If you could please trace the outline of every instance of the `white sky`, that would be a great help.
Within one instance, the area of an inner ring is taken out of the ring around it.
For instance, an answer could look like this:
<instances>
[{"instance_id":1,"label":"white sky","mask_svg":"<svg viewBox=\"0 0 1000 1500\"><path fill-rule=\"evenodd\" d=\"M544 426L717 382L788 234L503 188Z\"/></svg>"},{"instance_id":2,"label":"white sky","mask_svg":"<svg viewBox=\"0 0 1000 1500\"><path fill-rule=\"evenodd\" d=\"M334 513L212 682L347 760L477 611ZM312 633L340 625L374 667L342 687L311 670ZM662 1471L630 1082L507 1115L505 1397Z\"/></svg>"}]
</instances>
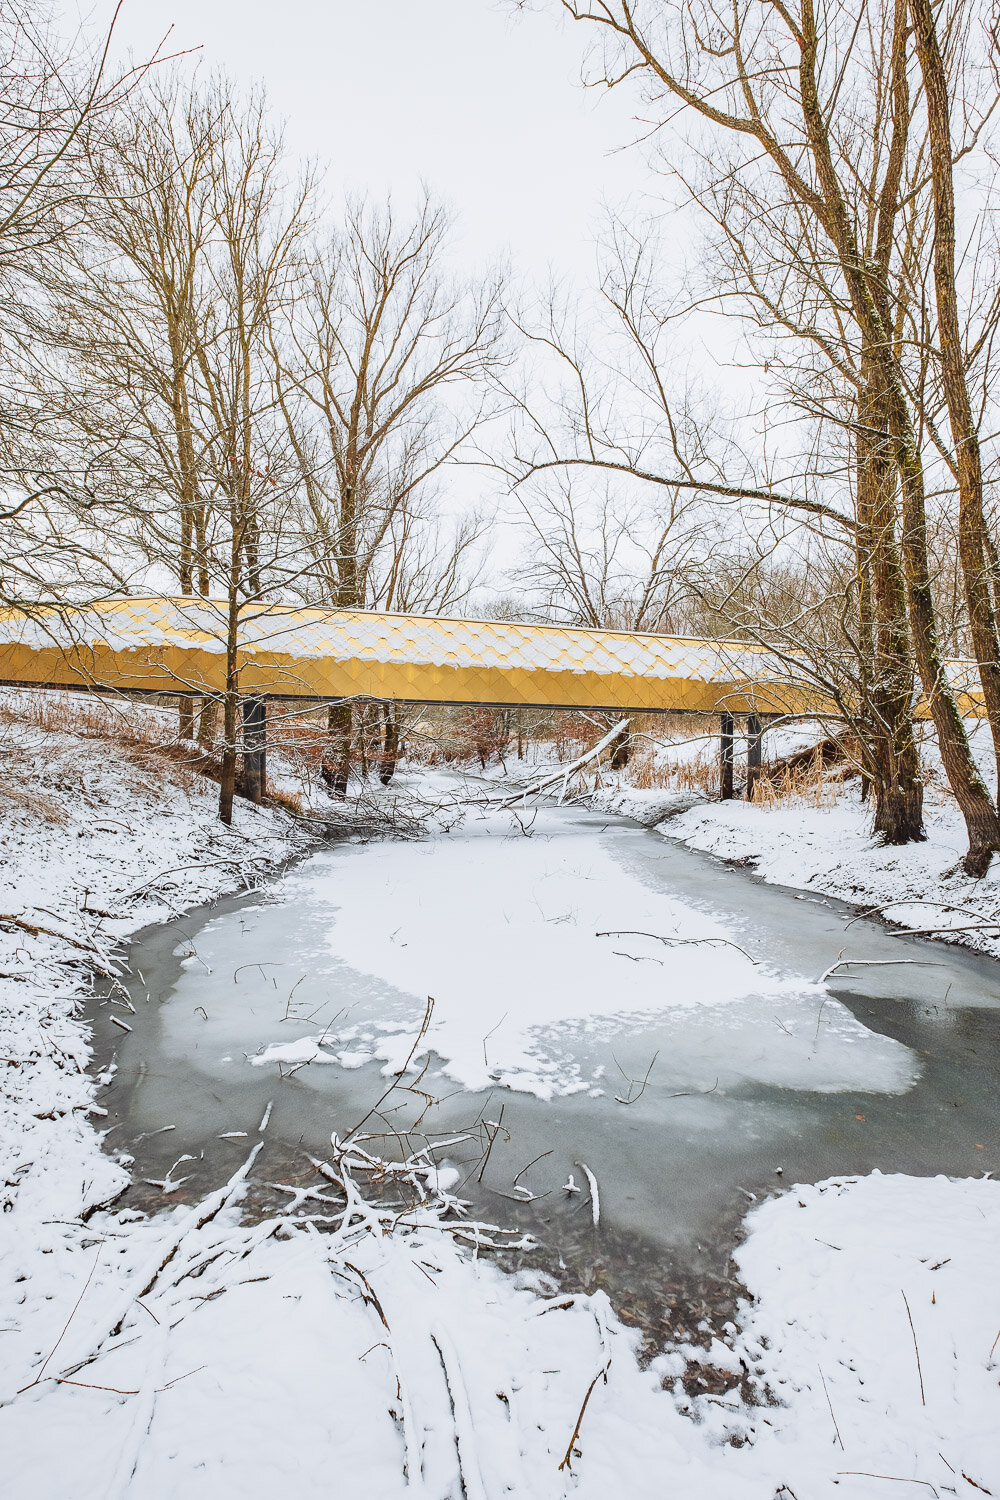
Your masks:
<instances>
[{"instance_id":1,"label":"white sky","mask_svg":"<svg viewBox=\"0 0 1000 1500\"><path fill-rule=\"evenodd\" d=\"M147 58L172 26L166 51L199 48L204 68L222 67L239 83L262 81L294 152L327 165L326 185L335 199L343 189L364 188L378 198L388 189L404 203L416 197L423 182L449 203L457 217L459 267L467 270L498 257L509 258L515 280L592 282L604 205L637 204L661 187L631 144L640 133L635 94L584 89L580 80L590 33L558 15L556 3L522 14L507 0L125 0L117 31L116 52ZM499 501L504 487L493 471L459 466L448 472L446 510ZM491 536L491 575L497 576L522 543L519 528L494 527ZM93 34L110 20L115 0L60 0L70 14L77 5ZM717 368L717 355L705 348L700 357ZM688 245L691 225L678 238Z\"/></svg>"},{"instance_id":2,"label":"white sky","mask_svg":"<svg viewBox=\"0 0 1000 1500\"><path fill-rule=\"evenodd\" d=\"M172 24L170 49L201 46L206 66L222 65L239 81L263 80L277 113L287 119L289 144L299 153L330 161L329 186L369 187L376 195L389 188L406 201L423 180L457 210L464 254L473 263L510 252L515 269L542 280L549 272L587 277L593 262L591 243L604 199L616 203L640 193L647 178L637 152L616 150L636 133L627 97L582 89L579 79L586 40L584 31L550 13L519 14L497 0L127 0L119 24L120 44L146 56ZM112 12L109 0L89 6L81 6L97 26Z\"/></svg>"}]
</instances>

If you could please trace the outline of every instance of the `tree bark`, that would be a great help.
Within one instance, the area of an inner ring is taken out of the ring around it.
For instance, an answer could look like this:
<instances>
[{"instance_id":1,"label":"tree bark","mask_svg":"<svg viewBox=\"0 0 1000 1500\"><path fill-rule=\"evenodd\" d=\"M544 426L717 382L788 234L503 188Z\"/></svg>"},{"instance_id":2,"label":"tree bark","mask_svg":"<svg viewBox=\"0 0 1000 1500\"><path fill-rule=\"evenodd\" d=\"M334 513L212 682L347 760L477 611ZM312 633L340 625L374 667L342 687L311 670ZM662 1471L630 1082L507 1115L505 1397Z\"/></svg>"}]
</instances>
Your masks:
<instances>
[{"instance_id":1,"label":"tree bark","mask_svg":"<svg viewBox=\"0 0 1000 1500\"><path fill-rule=\"evenodd\" d=\"M962 720L944 672L929 574L923 464L901 375L880 274L874 276L857 240L832 158L828 129L821 110L816 75L819 40L811 4L804 7L805 25L801 49L800 82L802 110L821 194L814 208L836 251L850 295L855 319L878 374L880 402L886 420L888 447L899 475L902 515L902 554L915 659L935 726L945 771L967 826L970 847L964 861L967 873L981 876L988 867L993 850L1000 848L1000 819L973 760ZM784 170L786 182L801 198L794 176Z\"/></svg>"},{"instance_id":2,"label":"tree bark","mask_svg":"<svg viewBox=\"0 0 1000 1500\"><path fill-rule=\"evenodd\" d=\"M237 732L239 708L239 661L238 657L240 608L238 591L241 556L241 535L234 518L232 529L226 645L226 674L223 704L223 747L220 782L219 818L226 825L231 825L235 790L237 763Z\"/></svg>"},{"instance_id":3,"label":"tree bark","mask_svg":"<svg viewBox=\"0 0 1000 1500\"><path fill-rule=\"evenodd\" d=\"M909 0L927 110L934 209L934 278L942 378L954 450L959 493L958 540L971 635L993 739L1000 791L1000 643L990 586L987 529L984 516L982 464L978 433L971 406L959 314L955 264L955 205L948 77L937 34L934 13L930 0Z\"/></svg>"},{"instance_id":4,"label":"tree bark","mask_svg":"<svg viewBox=\"0 0 1000 1500\"><path fill-rule=\"evenodd\" d=\"M324 749L321 771L322 778L338 798L344 798L347 792L350 773L353 732L353 715L351 701L345 701L330 706L328 712L328 741Z\"/></svg>"},{"instance_id":5,"label":"tree bark","mask_svg":"<svg viewBox=\"0 0 1000 1500\"><path fill-rule=\"evenodd\" d=\"M858 565L863 595L858 614L862 617L862 652L870 651L870 660L862 664L863 696L862 712L870 744L871 784L874 806L873 831L891 845L923 840L923 778L913 729L912 706L914 660L907 611L906 583L897 545L897 471L887 444L884 397L877 368L867 354L863 359L864 395L859 406L857 438L857 475Z\"/></svg>"},{"instance_id":6,"label":"tree bark","mask_svg":"<svg viewBox=\"0 0 1000 1500\"><path fill-rule=\"evenodd\" d=\"M946 676L938 638L927 558L926 518L922 467L911 436L898 442L897 453L902 478L903 514L902 549L917 666L935 728L945 771L967 826L969 847L963 863L967 873L978 878L986 873L993 853L1000 848L1000 823L995 806L973 760L961 715Z\"/></svg>"}]
</instances>

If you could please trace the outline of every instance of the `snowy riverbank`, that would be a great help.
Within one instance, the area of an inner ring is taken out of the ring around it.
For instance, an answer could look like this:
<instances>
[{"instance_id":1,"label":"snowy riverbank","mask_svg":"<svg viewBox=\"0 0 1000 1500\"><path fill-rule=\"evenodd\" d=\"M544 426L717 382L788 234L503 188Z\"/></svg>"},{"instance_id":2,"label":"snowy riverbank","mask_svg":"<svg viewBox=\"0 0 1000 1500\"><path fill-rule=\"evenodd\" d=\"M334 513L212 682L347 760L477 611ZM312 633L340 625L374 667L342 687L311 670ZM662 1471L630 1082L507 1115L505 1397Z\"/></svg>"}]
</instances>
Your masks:
<instances>
[{"instance_id":1,"label":"snowy riverbank","mask_svg":"<svg viewBox=\"0 0 1000 1500\"><path fill-rule=\"evenodd\" d=\"M898 847L887 846L871 835L871 808L860 796L860 779L816 776L808 790L759 806L737 799L724 803L706 799L704 793L666 787L638 788L630 784L627 770L591 796L594 808L632 818L690 847L745 866L767 882L831 896L883 914L889 923L957 942L1000 958L1000 860L978 881L964 874L960 865L967 845L964 823L946 784L934 741L927 739L922 750L925 779L925 842ZM822 726L794 724L769 734L768 752L775 756L802 751L823 738ZM692 764L714 752L715 742L694 738L658 752L664 760ZM991 741L985 724L971 730L971 742L982 776L991 786L995 775Z\"/></svg>"},{"instance_id":2,"label":"snowy riverbank","mask_svg":"<svg viewBox=\"0 0 1000 1500\"><path fill-rule=\"evenodd\" d=\"M931 804L926 811L926 842L897 848L872 838L870 809L857 796L856 785L845 789L835 804L820 807L799 805L758 808L744 802L699 804L660 824L661 833L724 859L745 863L767 882L814 891L854 903L864 910L879 909L890 923L958 942L1000 957L1000 864L996 860L984 879L974 880L962 872L961 860L965 845L962 821L952 802Z\"/></svg>"},{"instance_id":3,"label":"snowy riverbank","mask_svg":"<svg viewBox=\"0 0 1000 1500\"><path fill-rule=\"evenodd\" d=\"M10 1500L164 1500L171 1495L251 1500L287 1493L387 1500L406 1494L473 1499L703 1495L712 1500L1000 1493L995 1434L1000 1407L994 1338L1000 1319L995 1263L1000 1225L1000 1184L873 1175L791 1190L754 1210L737 1262L752 1299L709 1350L671 1350L641 1369L636 1335L618 1323L604 1295L569 1297L531 1271L512 1279L473 1253L477 1234L448 1201L416 1193L412 1209L366 1207L334 1153L328 1175L289 1197L283 1218L241 1226L242 1168L200 1207L177 1202L151 1218L113 1207L126 1170L100 1147L100 1090L85 1073L89 1041L78 1010L95 968L115 972L115 943L142 927L254 881L306 847L309 835L286 813L240 804L232 831L215 823L215 788L143 747L19 721L4 726L0 951L0 1172L6 1210L0 1218L0 1439ZM582 897L547 880L539 852L548 833L506 841L494 876L520 886L508 916L524 925L537 895L539 932L563 943L557 917ZM434 956L448 934L432 932L390 979L403 986L461 988L455 952ZM503 934L478 932L472 905L451 935L481 972ZM569 992L600 989L594 952L560 947ZM690 1398L675 1382L685 1369L694 1389L702 1357L745 1389ZM694 985L702 953L707 978L720 983L734 963L710 944L684 954ZM363 965L364 902L379 893L351 888L350 960ZM594 901L620 899L613 868L599 860ZM462 873L441 832L439 864L459 899ZM267 1128L239 1146L239 1160L261 1141L267 1162ZM456 1046L458 1081L476 1056ZM711 808L687 812L692 839ZM645 975L642 1005L655 1007L655 986ZM518 1033L509 1042L512 1076L520 1064ZM489 977L489 1008L503 1000Z\"/></svg>"}]
</instances>

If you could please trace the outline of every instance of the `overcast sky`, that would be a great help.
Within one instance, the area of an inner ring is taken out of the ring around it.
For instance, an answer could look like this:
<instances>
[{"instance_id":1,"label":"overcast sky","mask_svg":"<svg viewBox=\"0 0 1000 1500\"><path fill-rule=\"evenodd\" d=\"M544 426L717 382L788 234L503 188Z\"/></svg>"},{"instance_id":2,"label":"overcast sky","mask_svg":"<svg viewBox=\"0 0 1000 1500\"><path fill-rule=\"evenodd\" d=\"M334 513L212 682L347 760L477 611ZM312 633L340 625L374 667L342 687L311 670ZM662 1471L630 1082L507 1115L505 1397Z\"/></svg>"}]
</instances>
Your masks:
<instances>
[{"instance_id":1,"label":"overcast sky","mask_svg":"<svg viewBox=\"0 0 1000 1500\"><path fill-rule=\"evenodd\" d=\"M329 189L360 188L412 201L424 182L455 209L460 237L456 248L465 269L508 255L515 279L592 281L603 205L639 204L655 183L632 144L638 133L635 96L583 88L581 77L588 38L583 28L558 17L555 5L522 14L504 0L124 0L115 50L147 58L172 26L166 51L200 47L203 68L222 66L239 82L263 81L293 151L327 164ZM448 471L444 499L448 510L501 503L504 487L493 470L458 465ZM61 0L69 10L78 3L92 30L108 23L115 0ZM521 545L517 531L494 527L490 547L495 570Z\"/></svg>"},{"instance_id":2,"label":"overcast sky","mask_svg":"<svg viewBox=\"0 0 1000 1500\"><path fill-rule=\"evenodd\" d=\"M645 177L637 152L616 151L636 133L628 99L581 88L584 30L548 13L518 15L497 0L126 0L119 24L120 44L146 56L172 24L169 48L201 47L206 66L222 65L240 81L263 80L278 114L287 118L289 142L295 150L330 162L330 184L392 191L409 198L423 179L457 209L468 260L478 262L509 250L518 269L543 278L551 265L559 274L588 275L592 264L591 242L604 199L617 203L641 193ZM85 12L98 25L114 8L105 0L91 8L83 0Z\"/></svg>"}]
</instances>

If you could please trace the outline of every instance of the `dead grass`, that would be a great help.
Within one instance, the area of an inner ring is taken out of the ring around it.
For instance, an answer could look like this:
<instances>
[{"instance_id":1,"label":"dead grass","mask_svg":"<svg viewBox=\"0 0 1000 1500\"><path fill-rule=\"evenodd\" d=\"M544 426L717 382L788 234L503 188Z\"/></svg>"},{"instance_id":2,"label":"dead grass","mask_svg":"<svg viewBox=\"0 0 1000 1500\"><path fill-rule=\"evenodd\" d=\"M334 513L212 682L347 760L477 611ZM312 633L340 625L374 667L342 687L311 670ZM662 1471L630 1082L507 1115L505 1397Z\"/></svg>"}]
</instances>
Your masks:
<instances>
[{"instance_id":1,"label":"dead grass","mask_svg":"<svg viewBox=\"0 0 1000 1500\"><path fill-rule=\"evenodd\" d=\"M637 736L628 769L628 782L637 788L673 789L699 792L708 797L717 797L720 788L718 735L699 735L694 721L688 718L669 716L651 716L635 721L634 732ZM858 774L857 756L850 742L831 738L812 748L764 764L752 799L758 806L832 806L840 796L845 780ZM746 787L747 760L738 753L734 765L734 783L737 788ZM687 759L672 758L663 745L681 746L686 740L691 748ZM696 745L701 737L707 743Z\"/></svg>"},{"instance_id":2,"label":"dead grass","mask_svg":"<svg viewBox=\"0 0 1000 1500\"><path fill-rule=\"evenodd\" d=\"M698 758L687 761L667 762L657 758L652 747L641 745L634 749L629 762L627 778L630 785L639 789L672 789L701 792L707 795L718 791L719 777L717 764L707 759Z\"/></svg>"},{"instance_id":3,"label":"dead grass","mask_svg":"<svg viewBox=\"0 0 1000 1500\"><path fill-rule=\"evenodd\" d=\"M754 790L754 804L761 807L792 806L831 807L839 800L846 779L857 772L847 763L830 768L825 762L821 747L817 747L809 759L795 764L762 768L762 773Z\"/></svg>"},{"instance_id":4,"label":"dead grass","mask_svg":"<svg viewBox=\"0 0 1000 1500\"><path fill-rule=\"evenodd\" d=\"M112 760L119 775L136 790L154 790L166 780L188 794L203 783L204 776L218 776L218 760L176 739L176 715L156 705L54 691L10 690L0 695L0 803L51 823L64 823L69 819L68 802L75 798L88 802L87 785L95 764ZM62 746L39 763L33 729L55 741L62 736Z\"/></svg>"},{"instance_id":5,"label":"dead grass","mask_svg":"<svg viewBox=\"0 0 1000 1500\"><path fill-rule=\"evenodd\" d=\"M54 691L9 690L0 697L0 723L31 725L50 733L65 732L84 738L114 738L117 742L150 747L159 746L170 737L168 712L157 707L121 699Z\"/></svg>"},{"instance_id":6,"label":"dead grass","mask_svg":"<svg viewBox=\"0 0 1000 1500\"><path fill-rule=\"evenodd\" d=\"M65 824L70 819L65 804L29 785L18 785L5 775L0 784L0 808L15 810L41 822L57 825Z\"/></svg>"},{"instance_id":7,"label":"dead grass","mask_svg":"<svg viewBox=\"0 0 1000 1500\"><path fill-rule=\"evenodd\" d=\"M267 798L268 803L279 807L297 817L304 817L308 813L302 796L281 790L270 789Z\"/></svg>"}]
</instances>

